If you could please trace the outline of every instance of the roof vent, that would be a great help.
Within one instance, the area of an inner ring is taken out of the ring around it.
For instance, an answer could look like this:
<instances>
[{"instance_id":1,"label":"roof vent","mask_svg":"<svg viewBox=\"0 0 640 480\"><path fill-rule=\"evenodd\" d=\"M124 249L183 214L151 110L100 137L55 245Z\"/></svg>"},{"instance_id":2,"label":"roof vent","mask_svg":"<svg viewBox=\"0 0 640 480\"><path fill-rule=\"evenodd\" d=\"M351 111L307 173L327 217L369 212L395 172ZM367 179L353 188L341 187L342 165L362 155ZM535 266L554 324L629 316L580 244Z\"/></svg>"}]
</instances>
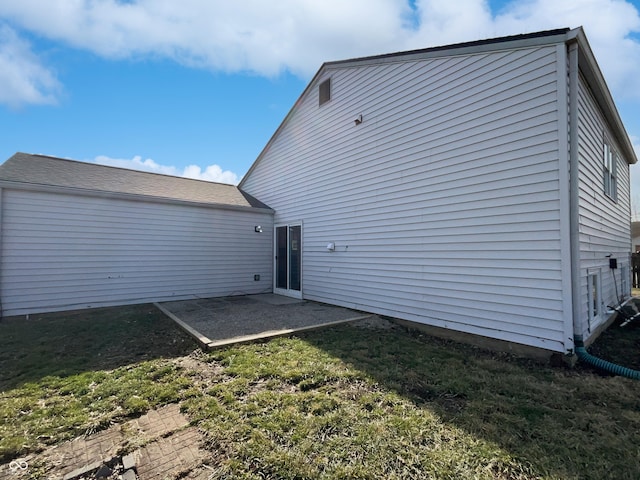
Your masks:
<instances>
[{"instance_id":1,"label":"roof vent","mask_svg":"<svg viewBox=\"0 0 640 480\"><path fill-rule=\"evenodd\" d=\"M319 107L326 103L331 99L331 77L319 84Z\"/></svg>"}]
</instances>

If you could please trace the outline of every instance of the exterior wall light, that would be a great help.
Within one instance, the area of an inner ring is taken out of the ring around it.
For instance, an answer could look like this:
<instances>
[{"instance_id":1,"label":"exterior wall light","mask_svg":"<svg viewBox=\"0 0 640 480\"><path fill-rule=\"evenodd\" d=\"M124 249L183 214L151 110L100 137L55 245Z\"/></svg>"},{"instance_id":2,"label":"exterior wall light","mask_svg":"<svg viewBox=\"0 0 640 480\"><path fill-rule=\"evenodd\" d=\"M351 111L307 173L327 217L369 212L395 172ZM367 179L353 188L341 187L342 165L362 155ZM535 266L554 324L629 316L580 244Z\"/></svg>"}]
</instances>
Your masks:
<instances>
[{"instance_id":1,"label":"exterior wall light","mask_svg":"<svg viewBox=\"0 0 640 480\"><path fill-rule=\"evenodd\" d=\"M254 229L255 232L258 233L262 233L263 231L262 227L260 226L255 226Z\"/></svg>"}]
</instances>

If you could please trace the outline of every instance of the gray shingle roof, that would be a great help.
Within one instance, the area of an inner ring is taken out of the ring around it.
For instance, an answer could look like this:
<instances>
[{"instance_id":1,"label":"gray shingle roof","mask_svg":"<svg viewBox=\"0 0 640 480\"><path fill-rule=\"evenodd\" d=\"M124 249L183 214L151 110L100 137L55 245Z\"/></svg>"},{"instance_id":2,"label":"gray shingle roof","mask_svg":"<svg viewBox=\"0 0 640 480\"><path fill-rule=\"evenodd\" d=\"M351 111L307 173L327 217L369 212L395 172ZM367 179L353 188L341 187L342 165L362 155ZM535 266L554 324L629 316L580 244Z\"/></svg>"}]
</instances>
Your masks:
<instances>
[{"instance_id":1,"label":"gray shingle roof","mask_svg":"<svg viewBox=\"0 0 640 480\"><path fill-rule=\"evenodd\" d=\"M268 208L265 204L243 192L236 186L114 167L100 165L35 154L17 153L0 165L0 180L35 185L52 186L112 193L141 195L150 197L217 205L223 205L241 207Z\"/></svg>"}]
</instances>

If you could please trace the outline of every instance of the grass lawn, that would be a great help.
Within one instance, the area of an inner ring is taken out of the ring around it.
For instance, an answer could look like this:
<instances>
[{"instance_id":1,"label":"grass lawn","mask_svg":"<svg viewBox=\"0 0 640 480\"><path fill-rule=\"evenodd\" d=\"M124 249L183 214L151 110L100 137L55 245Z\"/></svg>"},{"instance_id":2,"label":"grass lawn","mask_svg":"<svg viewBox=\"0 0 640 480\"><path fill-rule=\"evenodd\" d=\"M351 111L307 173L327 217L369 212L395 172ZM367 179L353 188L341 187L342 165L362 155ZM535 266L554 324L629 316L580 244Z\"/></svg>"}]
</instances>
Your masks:
<instances>
[{"instance_id":1,"label":"grass lawn","mask_svg":"<svg viewBox=\"0 0 640 480\"><path fill-rule=\"evenodd\" d=\"M23 454L66 439L106 428L113 422L128 416L140 415L153 407L181 400L191 384L190 380L178 372L178 367L169 359L190 353L195 347L192 341L152 305L124 307L31 316L27 321L24 317L0 320L0 464Z\"/></svg>"},{"instance_id":2,"label":"grass lawn","mask_svg":"<svg viewBox=\"0 0 640 480\"><path fill-rule=\"evenodd\" d=\"M51 316L43 320L0 322L0 463L84 432L98 429L129 416L136 416L157 405L180 401L189 418L206 433L206 447L211 453L212 478L283 479L324 478L411 479L635 479L640 478L640 382L599 374L588 368L553 368L524 360L400 330L379 330L346 326L260 343L226 348L209 353L193 352L195 346L149 305ZM640 327L622 332L624 342L608 351L637 356ZM602 337L610 343L620 339ZM604 342L594 347L606 350Z\"/></svg>"}]
</instances>

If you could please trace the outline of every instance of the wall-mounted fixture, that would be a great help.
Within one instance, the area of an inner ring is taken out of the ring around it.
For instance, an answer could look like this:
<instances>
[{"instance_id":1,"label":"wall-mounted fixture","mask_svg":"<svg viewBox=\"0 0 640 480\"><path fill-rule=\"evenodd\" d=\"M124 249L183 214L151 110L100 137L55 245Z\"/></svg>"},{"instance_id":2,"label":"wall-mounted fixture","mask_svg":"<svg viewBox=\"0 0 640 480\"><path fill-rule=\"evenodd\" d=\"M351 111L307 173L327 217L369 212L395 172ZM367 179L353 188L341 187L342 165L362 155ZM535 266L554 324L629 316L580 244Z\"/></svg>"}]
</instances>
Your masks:
<instances>
[{"instance_id":1,"label":"wall-mounted fixture","mask_svg":"<svg viewBox=\"0 0 640 480\"><path fill-rule=\"evenodd\" d=\"M354 122L356 126L359 125L363 122L363 116L364 115L360 114L355 118Z\"/></svg>"},{"instance_id":2,"label":"wall-mounted fixture","mask_svg":"<svg viewBox=\"0 0 640 480\"><path fill-rule=\"evenodd\" d=\"M258 233L262 233L263 231L262 227L260 226L255 226L254 229L255 232Z\"/></svg>"},{"instance_id":3,"label":"wall-mounted fixture","mask_svg":"<svg viewBox=\"0 0 640 480\"><path fill-rule=\"evenodd\" d=\"M331 252L335 251L335 243L333 242L329 243L328 242L326 249Z\"/></svg>"}]
</instances>

